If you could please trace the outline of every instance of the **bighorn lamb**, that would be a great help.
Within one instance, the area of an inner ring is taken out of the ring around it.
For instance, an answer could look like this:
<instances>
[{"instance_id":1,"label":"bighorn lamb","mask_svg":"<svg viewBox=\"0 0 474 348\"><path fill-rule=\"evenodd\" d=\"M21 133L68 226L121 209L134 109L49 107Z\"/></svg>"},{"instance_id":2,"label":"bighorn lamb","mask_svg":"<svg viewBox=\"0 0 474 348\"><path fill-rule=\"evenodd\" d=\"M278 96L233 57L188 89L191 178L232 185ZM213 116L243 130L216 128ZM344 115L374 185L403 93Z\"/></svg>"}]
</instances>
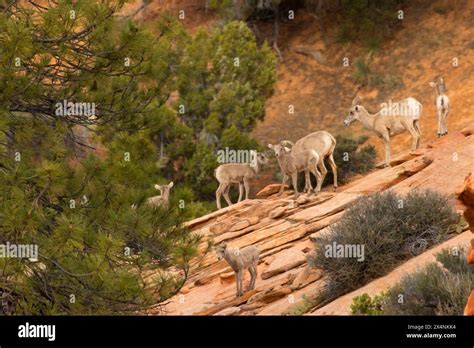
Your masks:
<instances>
[{"instance_id":1,"label":"bighorn lamb","mask_svg":"<svg viewBox=\"0 0 474 348\"><path fill-rule=\"evenodd\" d=\"M445 93L447 90L446 86L442 77L440 77L438 82L430 82L429 85L436 88L437 92L437 96L435 102L436 107L438 115L438 130L437 132L438 138L447 134L448 133L447 124L447 118L449 111L449 98Z\"/></svg>"},{"instance_id":2,"label":"bighorn lamb","mask_svg":"<svg viewBox=\"0 0 474 348\"><path fill-rule=\"evenodd\" d=\"M250 180L257 176L259 172L260 165L264 165L268 163L268 159L261 153L257 153L256 160L251 163L229 163L223 164L217 167L214 174L219 183L219 187L216 191L216 198L217 208L221 210L221 196L223 195L228 205L232 205L229 195L229 190L232 183L239 183L239 195L238 202L242 201L243 189L245 186L245 199L248 199L249 193L249 184Z\"/></svg>"},{"instance_id":3,"label":"bighorn lamb","mask_svg":"<svg viewBox=\"0 0 474 348\"><path fill-rule=\"evenodd\" d=\"M158 196L151 197L146 200L146 204L158 207L158 206L162 206L167 208L169 205L170 191L174 184L175 183L171 182L167 185L161 185L155 184L155 189L159 190L161 194ZM134 203L132 206L133 210L137 207Z\"/></svg>"},{"instance_id":4,"label":"bighorn lamb","mask_svg":"<svg viewBox=\"0 0 474 348\"><path fill-rule=\"evenodd\" d=\"M259 257L259 250L255 246L251 245L240 249L238 248L231 250L227 249L227 244L224 242L216 248L216 252L220 261L223 257L233 270L236 276L236 285L237 289L236 294L237 298L243 294L242 286L245 268L249 271L251 278L247 292L254 289L257 276L257 268Z\"/></svg>"},{"instance_id":5,"label":"bighorn lamb","mask_svg":"<svg viewBox=\"0 0 474 348\"><path fill-rule=\"evenodd\" d=\"M299 195L297 187L297 173L305 170L305 175L309 176L309 172L316 176L317 180L317 187L314 192L318 192L321 190L322 182L322 176L317 168L321 158L315 150L306 150L296 153L292 152L286 147L280 144L276 145L269 144L268 147L274 151L283 175L282 184L279 193L281 195L289 175L291 177L293 186L295 193L295 198L298 198ZM310 179L307 176L306 180Z\"/></svg>"},{"instance_id":6,"label":"bighorn lamb","mask_svg":"<svg viewBox=\"0 0 474 348\"><path fill-rule=\"evenodd\" d=\"M279 143L285 146L288 144L292 146L291 151L295 153L301 152L307 150L313 150L317 152L320 158L318 165L319 170L322 175L321 183L320 187L321 187L328 172L323 160L327 158L333 174L334 182L333 184L335 189L338 187L337 180L337 167L335 163L333 155L336 144L335 138L327 131L316 131L300 139L295 143L285 140ZM305 191L310 192L312 189L309 173L305 170Z\"/></svg>"},{"instance_id":7,"label":"bighorn lamb","mask_svg":"<svg viewBox=\"0 0 474 348\"><path fill-rule=\"evenodd\" d=\"M374 114L370 114L363 106L359 104L361 98L357 97L353 101L348 117L343 121L346 127L356 120L358 120L367 128L376 134L378 137L383 139L385 148L385 162L384 166L390 166L391 153L390 152L390 137L398 135L408 131L411 135L413 139L412 144L412 150L418 149L421 137L420 120L422 109L422 104L415 99L410 97L395 103L382 104L383 108Z\"/></svg>"}]
</instances>

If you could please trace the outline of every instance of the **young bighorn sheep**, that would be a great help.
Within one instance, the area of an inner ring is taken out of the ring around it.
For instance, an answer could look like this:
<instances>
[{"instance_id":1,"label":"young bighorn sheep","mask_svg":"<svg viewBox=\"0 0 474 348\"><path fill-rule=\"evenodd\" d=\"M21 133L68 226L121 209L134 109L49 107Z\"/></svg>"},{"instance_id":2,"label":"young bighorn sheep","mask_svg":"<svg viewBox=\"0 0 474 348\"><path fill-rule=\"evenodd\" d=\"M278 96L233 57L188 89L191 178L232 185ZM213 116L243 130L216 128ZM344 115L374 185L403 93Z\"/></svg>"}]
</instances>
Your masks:
<instances>
[{"instance_id":1,"label":"young bighorn sheep","mask_svg":"<svg viewBox=\"0 0 474 348\"><path fill-rule=\"evenodd\" d=\"M249 271L251 278L247 291L253 290L255 286L257 275L257 268L259 257L259 251L254 245L247 246L240 249L238 248L231 250L227 249L227 244L224 242L216 248L216 252L220 261L223 257L233 270L236 276L236 289L237 287L236 296L238 297L243 295L243 281L245 269Z\"/></svg>"},{"instance_id":2,"label":"young bighorn sheep","mask_svg":"<svg viewBox=\"0 0 474 348\"><path fill-rule=\"evenodd\" d=\"M221 210L221 196L223 195L228 205L232 205L229 195L230 185L233 183L239 183L239 195L238 202L241 202L244 186L245 188L245 199L248 199L249 194L250 180L259 175L260 165L268 164L268 160L265 155L257 152L256 159L250 163L229 163L223 164L217 167L214 174L219 183L219 187L216 191L216 200L217 208Z\"/></svg>"},{"instance_id":3,"label":"young bighorn sheep","mask_svg":"<svg viewBox=\"0 0 474 348\"><path fill-rule=\"evenodd\" d=\"M337 167L335 163L333 155L336 145L336 140L328 131L316 131L300 139L293 144L291 141L285 140L279 143L285 146L290 145L293 153L301 152L307 150L313 150L317 152L320 158L318 165L319 170L322 175L321 184L323 183L328 171L325 165L324 160L327 158L333 174L334 183L333 184L335 190L338 186L337 181ZM308 171L305 171L305 191L309 193L312 189L310 178Z\"/></svg>"},{"instance_id":4,"label":"young bighorn sheep","mask_svg":"<svg viewBox=\"0 0 474 348\"><path fill-rule=\"evenodd\" d=\"M438 128L437 132L438 138L447 134L448 133L447 124L447 118L449 111L449 98L445 93L447 90L446 86L442 77L440 77L438 82L431 82L428 84L432 87L436 87L437 95L435 102L436 107L438 115Z\"/></svg>"},{"instance_id":5,"label":"young bighorn sheep","mask_svg":"<svg viewBox=\"0 0 474 348\"><path fill-rule=\"evenodd\" d=\"M359 104L361 98L357 97L353 100L348 117L343 121L346 127L356 120L358 120L367 128L376 134L378 137L383 139L385 148L385 162L384 166L390 166L391 155L390 150L390 138L408 131L411 135L413 139L412 144L412 150L418 149L420 143L421 131L419 122L422 111L422 104L415 99L410 97L395 103L384 104L381 110L374 114L370 114L363 106Z\"/></svg>"},{"instance_id":6,"label":"young bighorn sheep","mask_svg":"<svg viewBox=\"0 0 474 348\"><path fill-rule=\"evenodd\" d=\"M268 144L268 147L274 151L283 175L282 181L282 185L279 192L280 196L282 194L284 186L289 176L291 177L296 199L299 195L297 187L297 172L305 171L306 178L307 182L309 178L309 172L313 173L317 179L317 188L313 191L316 193L321 190L322 182L322 176L317 167L320 161L320 157L315 150L306 150L296 153L291 152L290 149L280 144L276 145Z\"/></svg>"},{"instance_id":7,"label":"young bighorn sheep","mask_svg":"<svg viewBox=\"0 0 474 348\"><path fill-rule=\"evenodd\" d=\"M175 183L171 182L167 185L161 185L155 184L155 189L159 190L161 194L158 196L151 197L146 200L146 204L158 207L158 206L162 206L166 208L169 206L170 191L174 184ZM134 203L132 206L133 210L137 207Z\"/></svg>"}]
</instances>

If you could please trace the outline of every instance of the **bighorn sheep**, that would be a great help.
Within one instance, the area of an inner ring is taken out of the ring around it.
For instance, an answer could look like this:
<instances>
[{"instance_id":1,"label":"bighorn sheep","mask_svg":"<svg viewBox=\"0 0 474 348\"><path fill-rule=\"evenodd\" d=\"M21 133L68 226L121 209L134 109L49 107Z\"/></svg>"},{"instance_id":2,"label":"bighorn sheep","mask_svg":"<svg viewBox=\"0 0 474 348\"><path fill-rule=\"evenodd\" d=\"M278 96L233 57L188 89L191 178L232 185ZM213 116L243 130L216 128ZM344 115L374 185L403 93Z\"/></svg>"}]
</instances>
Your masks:
<instances>
[{"instance_id":1,"label":"bighorn sheep","mask_svg":"<svg viewBox=\"0 0 474 348\"><path fill-rule=\"evenodd\" d=\"M317 180L317 187L314 192L318 192L321 190L322 182L322 176L317 167L320 161L320 157L315 150L306 150L296 153L290 152L290 149L280 144L276 145L268 144L268 147L274 151L283 175L282 181L282 185L279 192L280 196L282 194L284 186L289 176L291 177L293 186L295 193L295 198L298 198L299 195L297 187L297 173L305 170L306 180L308 181L309 172L316 176Z\"/></svg>"},{"instance_id":2,"label":"bighorn sheep","mask_svg":"<svg viewBox=\"0 0 474 348\"><path fill-rule=\"evenodd\" d=\"M240 249L238 248L231 250L227 249L227 244L224 242L216 248L216 252L220 261L223 257L233 270L236 276L236 285L237 289L236 294L237 298L243 294L242 286L245 268L249 271L251 278L247 292L254 289L257 276L257 268L259 257L259 250L255 246L251 245Z\"/></svg>"},{"instance_id":3,"label":"bighorn sheep","mask_svg":"<svg viewBox=\"0 0 474 348\"><path fill-rule=\"evenodd\" d=\"M419 122L422 111L422 104L415 99L410 97L395 103L390 102L382 104L382 109L374 114L370 114L363 106L359 104L360 98L356 97L353 101L348 117L343 121L346 127L356 120L358 120L367 128L376 134L378 137L383 139L385 148L385 162L384 166L390 166L391 155L390 150L390 137L398 135L407 131L410 133L413 139L412 144L412 151L419 147L421 136L421 131Z\"/></svg>"},{"instance_id":4,"label":"bighorn sheep","mask_svg":"<svg viewBox=\"0 0 474 348\"><path fill-rule=\"evenodd\" d=\"M174 184L175 183L171 182L167 185L161 185L155 184L155 189L159 190L161 194L158 196L151 197L146 200L147 205L159 207L157 206L162 206L166 208L169 206L170 191ZM137 207L134 203L132 206L133 210Z\"/></svg>"},{"instance_id":5,"label":"bighorn sheep","mask_svg":"<svg viewBox=\"0 0 474 348\"><path fill-rule=\"evenodd\" d=\"M449 98L445 93L447 90L444 81L442 77L440 77L438 82L430 82L429 85L436 88L437 92L437 96L435 102L436 107L438 115L438 130L437 132L438 138L447 134L448 133L447 124L447 118L449 111Z\"/></svg>"},{"instance_id":6,"label":"bighorn sheep","mask_svg":"<svg viewBox=\"0 0 474 348\"><path fill-rule=\"evenodd\" d=\"M244 186L245 188L245 199L248 199L249 193L249 181L259 174L259 167L268 163L266 156L261 153L257 153L256 159L250 163L229 163L223 164L217 167L214 174L219 183L219 187L216 191L216 198L217 208L221 210L221 196L223 195L228 205L232 205L229 195L229 190L232 183L239 183L239 195L238 202L241 202Z\"/></svg>"},{"instance_id":7,"label":"bighorn sheep","mask_svg":"<svg viewBox=\"0 0 474 348\"><path fill-rule=\"evenodd\" d=\"M334 183L333 183L335 190L338 186L337 181L337 167L335 163L333 155L336 144L335 138L327 131L316 131L300 139L294 144L291 141L285 140L279 143L287 147L287 144L291 145L291 152L296 153L308 150L313 150L317 152L320 158L318 165L319 170L322 176L320 188L321 187L328 172L323 160L327 158L333 174ZM305 170L305 191L310 192L312 189L309 173Z\"/></svg>"}]
</instances>

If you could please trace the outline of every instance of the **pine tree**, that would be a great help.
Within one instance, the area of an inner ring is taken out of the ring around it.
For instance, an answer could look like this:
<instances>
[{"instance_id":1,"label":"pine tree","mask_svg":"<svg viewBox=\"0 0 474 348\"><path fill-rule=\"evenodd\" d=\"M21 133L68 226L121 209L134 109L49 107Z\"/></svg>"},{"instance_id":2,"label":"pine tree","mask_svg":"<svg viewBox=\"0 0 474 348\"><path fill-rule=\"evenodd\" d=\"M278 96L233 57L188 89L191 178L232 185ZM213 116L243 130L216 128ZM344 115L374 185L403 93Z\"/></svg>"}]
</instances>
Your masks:
<instances>
[{"instance_id":1,"label":"pine tree","mask_svg":"<svg viewBox=\"0 0 474 348\"><path fill-rule=\"evenodd\" d=\"M166 103L174 85L173 65L179 54L177 42L184 36L178 25L167 18L158 37L117 14L124 1L76 2L61 0L49 9L30 1L26 6L18 2L0 8L0 213L0 243L38 245L38 262L22 258L0 258L0 282L1 312L8 314L86 314L133 313L165 299L178 291L188 274L190 260L196 253L198 239L181 226L186 213L173 202L169 208L153 208L143 204L144 198L157 194L152 185L165 179L152 133L163 127L179 132ZM102 151L91 151L79 141L75 130L79 127L88 127L95 136L95 146ZM63 103L86 103L95 107L94 116L63 109ZM151 274L160 275L153 279L145 277Z\"/></svg>"}]
</instances>

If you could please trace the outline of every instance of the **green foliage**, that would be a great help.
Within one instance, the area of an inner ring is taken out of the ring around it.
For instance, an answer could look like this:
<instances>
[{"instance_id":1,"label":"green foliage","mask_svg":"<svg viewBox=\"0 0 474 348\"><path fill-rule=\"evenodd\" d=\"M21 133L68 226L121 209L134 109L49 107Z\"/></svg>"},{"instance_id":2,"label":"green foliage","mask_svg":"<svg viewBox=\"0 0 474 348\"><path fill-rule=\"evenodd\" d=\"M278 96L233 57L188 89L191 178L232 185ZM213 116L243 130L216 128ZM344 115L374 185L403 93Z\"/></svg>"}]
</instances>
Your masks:
<instances>
[{"instance_id":1,"label":"green foliage","mask_svg":"<svg viewBox=\"0 0 474 348\"><path fill-rule=\"evenodd\" d=\"M394 286L387 292L383 308L385 314L392 315L462 315L466 301L474 285L474 266L467 263L466 252L461 246L451 250L445 249L435 256L439 263L431 263L412 274L404 276L400 282Z\"/></svg>"},{"instance_id":2,"label":"green foliage","mask_svg":"<svg viewBox=\"0 0 474 348\"><path fill-rule=\"evenodd\" d=\"M177 82L179 97L175 104L176 109L184 112L178 114L183 123L192 130L193 135L199 142L184 164L184 177L200 199L213 199L217 184L212 176L217 165L216 156L217 149L228 147L232 149L260 149L261 147L249 134L258 120L263 120L265 100L271 95L276 76L276 57L266 44L258 48L254 35L245 23L233 21L209 33L203 30L199 31L194 37L189 37L179 70Z\"/></svg>"},{"instance_id":3,"label":"green foliage","mask_svg":"<svg viewBox=\"0 0 474 348\"><path fill-rule=\"evenodd\" d=\"M390 191L374 194L360 198L348 209L337 223L331 226L331 231L325 236L317 238L315 242L315 251L309 260L310 264L321 269L326 273L328 281L327 286L323 295L327 298L333 298L357 288L371 280L385 274L403 261L418 254L445 239L452 225L458 221L459 217L445 197L432 191L413 191L404 197L398 195ZM354 257L341 257L337 258L327 256L327 249L334 244L344 246L349 245L364 246L364 261Z\"/></svg>"},{"instance_id":4,"label":"green foliage","mask_svg":"<svg viewBox=\"0 0 474 348\"><path fill-rule=\"evenodd\" d=\"M276 64L276 59L268 44L258 48L254 35L244 22L231 22L209 34L203 30L199 31L193 38L189 38L189 43L186 47L180 68L178 79L179 99L176 103L177 110L182 105L185 111L180 117L198 135L204 127L218 138L222 137L222 132L233 125L241 132L250 132L257 121L263 119L265 100L271 95L276 76L275 70Z\"/></svg>"},{"instance_id":5,"label":"green foliage","mask_svg":"<svg viewBox=\"0 0 474 348\"><path fill-rule=\"evenodd\" d=\"M357 174L363 174L368 172L374 168L377 154L374 145L362 145L366 142L367 137L362 136L356 139L350 137L346 137L342 135L336 135L336 141L337 145L334 152L334 159L338 169L338 181L341 185L349 180L349 178ZM327 176L327 183L332 183L332 173L329 169Z\"/></svg>"},{"instance_id":6,"label":"green foliage","mask_svg":"<svg viewBox=\"0 0 474 348\"><path fill-rule=\"evenodd\" d=\"M169 63L176 61L181 31L172 23L167 23L159 39L134 23L112 15L122 6L122 1L78 2L74 8L70 1L57 1L48 10L23 6L18 1L0 14L0 170L0 244L31 244L39 246L39 262L18 258L0 258L0 292L2 296L1 312L5 314L92 314L133 313L165 299L179 291L188 274L190 259L196 255L199 239L181 225L199 206L187 211L173 206L169 209L152 207L142 204L146 198L157 194L152 185L167 181L157 151L156 135L166 131L165 137L172 137L177 145L188 144L179 121L165 104L175 83ZM74 125L89 125L102 151L83 151L86 157L78 158L78 142L73 130ZM96 120L83 115L58 114L56 103L64 101L96 103ZM175 156L184 155L189 150L170 147ZM159 276L152 281L143 279L150 272ZM73 8L77 21L68 16ZM178 271L173 273L167 271L171 266ZM131 65L124 63L128 57Z\"/></svg>"},{"instance_id":7,"label":"green foliage","mask_svg":"<svg viewBox=\"0 0 474 348\"><path fill-rule=\"evenodd\" d=\"M379 295L376 295L372 298L366 293L362 294L353 298L353 302L350 307L351 309L351 314L356 315L381 315L384 313L382 308L385 297L383 293Z\"/></svg>"},{"instance_id":8,"label":"green foliage","mask_svg":"<svg viewBox=\"0 0 474 348\"><path fill-rule=\"evenodd\" d=\"M369 50L376 50L380 48L380 44L386 39L392 37L394 32L400 24L398 17L398 11L405 2L404 0L373 1L367 0L342 0L340 8L338 12L340 27L337 37L339 42L343 43L352 42L357 42L362 44Z\"/></svg>"}]
</instances>

